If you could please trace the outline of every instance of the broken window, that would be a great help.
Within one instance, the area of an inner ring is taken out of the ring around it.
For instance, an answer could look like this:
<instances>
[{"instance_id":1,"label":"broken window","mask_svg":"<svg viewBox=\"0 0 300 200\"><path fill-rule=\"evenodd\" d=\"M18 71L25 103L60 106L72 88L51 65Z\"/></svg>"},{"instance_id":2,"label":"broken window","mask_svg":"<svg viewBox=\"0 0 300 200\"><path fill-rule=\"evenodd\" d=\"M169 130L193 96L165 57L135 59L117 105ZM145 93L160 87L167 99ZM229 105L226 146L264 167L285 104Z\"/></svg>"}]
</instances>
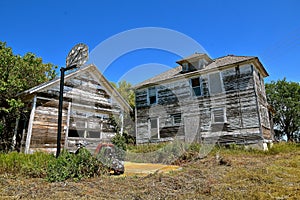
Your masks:
<instances>
[{"instance_id":1,"label":"broken window","mask_svg":"<svg viewBox=\"0 0 300 200\"><path fill-rule=\"evenodd\" d=\"M193 91L193 95L196 96L201 96L201 90L200 77L196 77L198 78L192 78L191 81L191 86Z\"/></svg>"},{"instance_id":2,"label":"broken window","mask_svg":"<svg viewBox=\"0 0 300 200\"><path fill-rule=\"evenodd\" d=\"M156 104L157 102L157 94L156 87L152 87L148 89L148 101L150 105L152 104Z\"/></svg>"},{"instance_id":3,"label":"broken window","mask_svg":"<svg viewBox=\"0 0 300 200\"><path fill-rule=\"evenodd\" d=\"M207 79L206 79L203 77L196 77L198 78L194 78L190 79L190 83L192 90L192 94L195 96L209 96L209 91L208 86Z\"/></svg>"},{"instance_id":4,"label":"broken window","mask_svg":"<svg viewBox=\"0 0 300 200\"><path fill-rule=\"evenodd\" d=\"M106 114L100 114L85 112L76 111L72 111L70 118L70 121L68 133L68 137L73 138L77 137L78 138L101 138L101 134L104 124L105 126L109 125L109 120L108 122L109 116Z\"/></svg>"}]
</instances>

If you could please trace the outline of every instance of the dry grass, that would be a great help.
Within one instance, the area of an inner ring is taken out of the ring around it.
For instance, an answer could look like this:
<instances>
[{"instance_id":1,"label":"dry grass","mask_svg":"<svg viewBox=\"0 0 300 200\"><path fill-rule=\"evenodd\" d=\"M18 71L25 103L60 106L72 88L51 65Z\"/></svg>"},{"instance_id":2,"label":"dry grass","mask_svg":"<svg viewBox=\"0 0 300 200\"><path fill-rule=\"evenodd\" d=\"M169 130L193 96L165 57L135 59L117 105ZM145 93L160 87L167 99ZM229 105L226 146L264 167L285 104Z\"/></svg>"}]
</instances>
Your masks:
<instances>
[{"instance_id":1,"label":"dry grass","mask_svg":"<svg viewBox=\"0 0 300 200\"><path fill-rule=\"evenodd\" d=\"M133 176L127 177L105 176L83 180L79 182L69 182L49 183L40 178L28 179L5 174L0 174L0 199L300 199L300 149L298 145L296 148L290 149L285 151L272 153L249 152L240 150L216 150L207 157L203 159L189 162L182 164L183 170L169 173L168 174L156 173L143 177ZM216 153L220 157L216 160Z\"/></svg>"}]
</instances>

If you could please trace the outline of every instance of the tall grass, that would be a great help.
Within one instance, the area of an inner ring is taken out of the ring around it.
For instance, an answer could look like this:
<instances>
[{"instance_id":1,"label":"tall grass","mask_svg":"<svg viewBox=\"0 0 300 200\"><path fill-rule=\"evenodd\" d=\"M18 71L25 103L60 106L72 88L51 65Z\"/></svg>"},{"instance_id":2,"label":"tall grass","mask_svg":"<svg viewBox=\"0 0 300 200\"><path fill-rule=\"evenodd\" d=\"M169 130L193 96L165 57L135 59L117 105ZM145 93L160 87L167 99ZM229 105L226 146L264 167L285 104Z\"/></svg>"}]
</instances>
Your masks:
<instances>
[{"instance_id":1,"label":"tall grass","mask_svg":"<svg viewBox=\"0 0 300 200\"><path fill-rule=\"evenodd\" d=\"M13 152L5 154L3 153L0 154L0 172L1 174L5 173L24 176L29 177L39 177L41 178L46 176L48 162L55 159L53 155L45 153L39 152L37 152L33 154L28 154Z\"/></svg>"},{"instance_id":2,"label":"tall grass","mask_svg":"<svg viewBox=\"0 0 300 200\"><path fill-rule=\"evenodd\" d=\"M233 155L255 155L259 156L268 155L273 155L281 153L288 153L297 151L300 147L300 143L276 143L271 147L269 146L269 151L264 151L256 148L252 148L247 146L241 145L237 145L233 144L226 147L224 146L220 146L210 147L204 146L198 143L192 143L188 144L180 141L175 141L167 143L148 144L133 146L128 146L127 150L126 161L141 162L159 163L170 164L179 164L183 162L187 162L192 160L201 158L207 155L215 155L220 153L224 154Z\"/></svg>"},{"instance_id":3,"label":"tall grass","mask_svg":"<svg viewBox=\"0 0 300 200\"><path fill-rule=\"evenodd\" d=\"M176 164L178 160L187 160L191 159L196 156L196 152L199 152L201 145L197 143L195 143L189 144L182 141L177 140L173 140L175 141L165 143L147 144L140 145L134 146L130 146L127 148L126 161L137 162L159 163L170 164Z\"/></svg>"},{"instance_id":4,"label":"tall grass","mask_svg":"<svg viewBox=\"0 0 300 200\"><path fill-rule=\"evenodd\" d=\"M237 145L233 144L228 146L228 147L221 146L217 146L212 150L211 154L215 154L217 152L221 152L227 154L233 155L237 154L252 155L275 155L281 153L288 153L297 151L300 147L300 143L286 142L282 142L278 143L274 143L273 145L268 145L268 149L267 151L263 151L262 149L253 148L242 145Z\"/></svg>"},{"instance_id":5,"label":"tall grass","mask_svg":"<svg viewBox=\"0 0 300 200\"><path fill-rule=\"evenodd\" d=\"M3 153L0 154L0 174L9 174L15 176L20 176L30 178L45 178L48 182L63 181L67 179L71 179L76 181L83 178L87 178L99 175L108 172L107 168L103 166L101 162L91 155L88 150L82 149L77 155L64 151L61 154L58 158L55 158L54 155L46 153L38 152L32 154L28 154L13 152L5 154Z\"/></svg>"}]
</instances>

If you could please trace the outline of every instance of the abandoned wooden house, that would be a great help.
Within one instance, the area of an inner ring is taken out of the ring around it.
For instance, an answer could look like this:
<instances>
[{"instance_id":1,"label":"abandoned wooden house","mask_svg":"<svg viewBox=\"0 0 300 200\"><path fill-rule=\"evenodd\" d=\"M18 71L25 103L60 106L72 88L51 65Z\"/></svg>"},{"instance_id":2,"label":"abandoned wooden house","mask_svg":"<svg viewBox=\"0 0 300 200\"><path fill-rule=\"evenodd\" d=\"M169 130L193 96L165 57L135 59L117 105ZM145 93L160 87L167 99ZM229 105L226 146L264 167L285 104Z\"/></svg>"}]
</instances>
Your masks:
<instances>
[{"instance_id":1,"label":"abandoned wooden house","mask_svg":"<svg viewBox=\"0 0 300 200\"><path fill-rule=\"evenodd\" d=\"M257 57L228 55L220 58L212 59L206 54L196 53L188 57L178 61L179 66L147 80L135 86L136 102L136 137L137 143L157 142L168 141L176 139L183 140L187 142L197 141L198 142L216 142L226 144L230 143L255 144L265 141L272 141L272 129L270 122L263 78L269 75Z\"/></svg>"},{"instance_id":2,"label":"abandoned wooden house","mask_svg":"<svg viewBox=\"0 0 300 200\"><path fill-rule=\"evenodd\" d=\"M87 148L93 152L99 142L108 140L116 134L116 129L111 122L112 115L121 122L121 132L123 131L122 122L124 112L128 112L132 109L129 105L113 87L94 65L88 65L66 75L63 96L63 114L61 140L62 148L69 149L76 148L75 143L88 142ZM22 135L21 150L27 153L31 153L35 151L39 151L56 152L57 142L58 101L60 84L60 79L56 79L40 85L39 85L24 92L20 95L24 101L29 103L31 107L30 115L19 120L17 129L18 135Z\"/></svg>"}]
</instances>

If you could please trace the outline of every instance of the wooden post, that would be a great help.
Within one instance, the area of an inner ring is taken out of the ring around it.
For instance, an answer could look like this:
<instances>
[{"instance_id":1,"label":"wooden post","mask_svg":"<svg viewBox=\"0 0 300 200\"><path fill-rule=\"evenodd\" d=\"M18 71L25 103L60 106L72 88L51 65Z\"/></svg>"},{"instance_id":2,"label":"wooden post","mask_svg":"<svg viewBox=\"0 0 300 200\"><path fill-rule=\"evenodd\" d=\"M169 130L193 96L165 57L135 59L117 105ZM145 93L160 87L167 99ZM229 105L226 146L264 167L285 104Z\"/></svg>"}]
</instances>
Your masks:
<instances>
[{"instance_id":1,"label":"wooden post","mask_svg":"<svg viewBox=\"0 0 300 200\"><path fill-rule=\"evenodd\" d=\"M29 153L29 149L31 140L32 130L34 118L36 107L37 96L35 94L33 101L32 109L31 111L30 118L29 122L27 135L26 139L25 150L25 154L28 154Z\"/></svg>"},{"instance_id":2,"label":"wooden post","mask_svg":"<svg viewBox=\"0 0 300 200\"><path fill-rule=\"evenodd\" d=\"M67 119L66 124L65 137L64 148L67 149L68 147L68 135L70 123L71 106L71 102L69 102L68 107Z\"/></svg>"},{"instance_id":3,"label":"wooden post","mask_svg":"<svg viewBox=\"0 0 300 200\"><path fill-rule=\"evenodd\" d=\"M100 128L100 139L102 143L103 133L102 134L103 127L103 116L101 117Z\"/></svg>"},{"instance_id":4,"label":"wooden post","mask_svg":"<svg viewBox=\"0 0 300 200\"><path fill-rule=\"evenodd\" d=\"M136 143L137 145L137 130L138 132L137 124L138 120L137 119L137 106L135 106L135 131Z\"/></svg>"},{"instance_id":5,"label":"wooden post","mask_svg":"<svg viewBox=\"0 0 300 200\"><path fill-rule=\"evenodd\" d=\"M158 116L157 121L157 129L158 139L160 139L160 120L158 119L160 119Z\"/></svg>"},{"instance_id":6,"label":"wooden post","mask_svg":"<svg viewBox=\"0 0 300 200\"><path fill-rule=\"evenodd\" d=\"M122 109L120 116L121 120L121 125L120 134L123 135L124 123L124 113Z\"/></svg>"},{"instance_id":7,"label":"wooden post","mask_svg":"<svg viewBox=\"0 0 300 200\"><path fill-rule=\"evenodd\" d=\"M14 150L16 145L16 140L18 128L20 118L19 116L16 120L16 125L15 126L14 133L12 141L12 150Z\"/></svg>"},{"instance_id":8,"label":"wooden post","mask_svg":"<svg viewBox=\"0 0 300 200\"><path fill-rule=\"evenodd\" d=\"M61 71L60 84L59 100L58 113L58 119L57 136L57 145L56 157L57 159L60 154L61 148L61 135L62 117L63 101L64 83L64 74L66 70L67 69L62 67L60 70Z\"/></svg>"}]
</instances>

